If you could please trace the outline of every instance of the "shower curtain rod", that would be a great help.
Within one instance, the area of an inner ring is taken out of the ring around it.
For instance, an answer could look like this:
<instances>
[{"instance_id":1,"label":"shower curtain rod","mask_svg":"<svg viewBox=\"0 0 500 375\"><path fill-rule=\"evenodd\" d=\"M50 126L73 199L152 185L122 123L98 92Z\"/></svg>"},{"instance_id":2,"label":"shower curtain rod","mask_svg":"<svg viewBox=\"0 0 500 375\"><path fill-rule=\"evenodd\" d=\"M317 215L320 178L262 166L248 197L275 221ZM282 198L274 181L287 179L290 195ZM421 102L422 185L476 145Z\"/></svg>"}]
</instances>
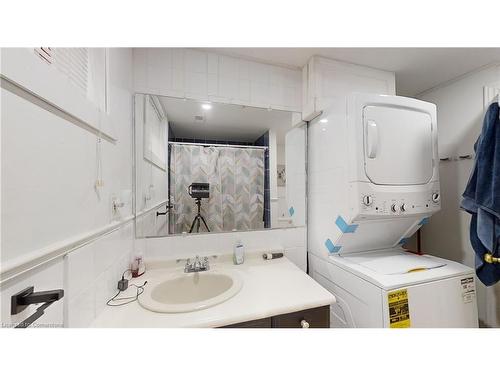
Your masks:
<instances>
[{"instance_id":1,"label":"shower curtain rod","mask_svg":"<svg viewBox=\"0 0 500 375\"><path fill-rule=\"evenodd\" d=\"M268 146L251 146L241 145L221 144L217 144L201 143L181 142L168 142L169 144L188 145L198 146L217 147L223 147L240 148L244 148L263 149L268 149Z\"/></svg>"}]
</instances>

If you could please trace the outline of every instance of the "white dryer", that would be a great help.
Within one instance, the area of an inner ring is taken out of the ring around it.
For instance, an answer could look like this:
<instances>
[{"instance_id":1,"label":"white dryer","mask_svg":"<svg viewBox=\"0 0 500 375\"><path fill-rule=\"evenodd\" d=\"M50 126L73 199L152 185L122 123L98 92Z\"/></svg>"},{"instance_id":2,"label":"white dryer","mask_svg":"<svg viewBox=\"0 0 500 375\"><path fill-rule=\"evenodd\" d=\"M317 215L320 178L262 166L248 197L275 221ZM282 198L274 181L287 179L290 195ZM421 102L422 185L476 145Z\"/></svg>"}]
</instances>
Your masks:
<instances>
[{"instance_id":1,"label":"white dryer","mask_svg":"<svg viewBox=\"0 0 500 375\"><path fill-rule=\"evenodd\" d=\"M476 327L478 323L474 273L472 269L457 263L435 257L418 255L406 252L400 246L440 209L440 197L438 165L436 108L433 104L410 98L368 94L354 94L350 97L334 99L332 107L310 123L308 129L308 242L310 275L335 295L338 303L331 307L333 327Z\"/></svg>"}]
</instances>

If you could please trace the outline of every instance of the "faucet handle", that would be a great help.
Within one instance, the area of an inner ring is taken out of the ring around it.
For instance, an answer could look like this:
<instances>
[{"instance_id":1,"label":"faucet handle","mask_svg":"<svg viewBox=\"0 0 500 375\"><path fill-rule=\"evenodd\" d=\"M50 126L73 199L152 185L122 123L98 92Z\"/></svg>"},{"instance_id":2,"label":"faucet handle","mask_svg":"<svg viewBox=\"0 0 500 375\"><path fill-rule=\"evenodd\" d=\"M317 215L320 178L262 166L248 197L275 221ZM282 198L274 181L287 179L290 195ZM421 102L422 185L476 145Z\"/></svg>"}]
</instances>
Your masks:
<instances>
[{"instance_id":1,"label":"faucet handle","mask_svg":"<svg viewBox=\"0 0 500 375\"><path fill-rule=\"evenodd\" d=\"M203 256L202 266L205 270L209 270L210 269L208 257L206 255L204 258Z\"/></svg>"},{"instance_id":2,"label":"faucet handle","mask_svg":"<svg viewBox=\"0 0 500 375\"><path fill-rule=\"evenodd\" d=\"M199 267L201 265L201 261L199 256L197 254L193 263L196 266L194 267Z\"/></svg>"}]
</instances>

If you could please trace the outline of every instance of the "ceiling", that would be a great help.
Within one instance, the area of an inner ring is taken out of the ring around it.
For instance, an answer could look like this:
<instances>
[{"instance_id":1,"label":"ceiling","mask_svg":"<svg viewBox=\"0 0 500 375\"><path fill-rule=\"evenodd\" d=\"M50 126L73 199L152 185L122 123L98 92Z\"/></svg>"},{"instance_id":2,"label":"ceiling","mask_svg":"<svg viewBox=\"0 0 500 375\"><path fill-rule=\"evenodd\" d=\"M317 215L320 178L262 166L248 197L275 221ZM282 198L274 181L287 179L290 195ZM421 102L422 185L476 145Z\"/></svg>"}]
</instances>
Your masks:
<instances>
[{"instance_id":1,"label":"ceiling","mask_svg":"<svg viewBox=\"0 0 500 375\"><path fill-rule=\"evenodd\" d=\"M271 128L277 132L277 144L284 144L285 133L292 128L292 112L264 109L231 104L211 103L211 109L206 110L201 107L204 102L159 96L160 101L166 111L169 123L176 138L253 142ZM202 116L203 120L196 120L194 116Z\"/></svg>"},{"instance_id":2,"label":"ceiling","mask_svg":"<svg viewBox=\"0 0 500 375\"><path fill-rule=\"evenodd\" d=\"M396 86L398 95L413 96L445 82L482 67L495 62L500 62L500 48L213 48L212 51L239 57L250 58L258 61L298 68L303 67L311 56L316 55L393 72L396 72Z\"/></svg>"}]
</instances>

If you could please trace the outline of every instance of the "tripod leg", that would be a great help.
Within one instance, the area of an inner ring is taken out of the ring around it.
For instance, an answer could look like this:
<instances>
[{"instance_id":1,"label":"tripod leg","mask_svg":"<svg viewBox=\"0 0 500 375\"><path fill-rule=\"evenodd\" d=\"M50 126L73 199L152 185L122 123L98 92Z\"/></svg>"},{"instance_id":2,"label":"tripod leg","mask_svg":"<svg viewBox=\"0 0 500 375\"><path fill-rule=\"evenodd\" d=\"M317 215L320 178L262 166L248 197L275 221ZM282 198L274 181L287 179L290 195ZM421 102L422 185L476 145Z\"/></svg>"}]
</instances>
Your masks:
<instances>
[{"instance_id":1,"label":"tripod leg","mask_svg":"<svg viewBox=\"0 0 500 375\"><path fill-rule=\"evenodd\" d=\"M195 217L192 223L190 228L189 233L192 233L194 226L197 220L196 221L197 217Z\"/></svg>"},{"instance_id":2,"label":"tripod leg","mask_svg":"<svg viewBox=\"0 0 500 375\"><path fill-rule=\"evenodd\" d=\"M203 223L205 226L208 232L210 232L210 230L203 216L200 215L200 217L203 222Z\"/></svg>"},{"instance_id":3,"label":"tripod leg","mask_svg":"<svg viewBox=\"0 0 500 375\"><path fill-rule=\"evenodd\" d=\"M197 223L197 233L201 232L200 231L200 218L198 215L196 219Z\"/></svg>"}]
</instances>

